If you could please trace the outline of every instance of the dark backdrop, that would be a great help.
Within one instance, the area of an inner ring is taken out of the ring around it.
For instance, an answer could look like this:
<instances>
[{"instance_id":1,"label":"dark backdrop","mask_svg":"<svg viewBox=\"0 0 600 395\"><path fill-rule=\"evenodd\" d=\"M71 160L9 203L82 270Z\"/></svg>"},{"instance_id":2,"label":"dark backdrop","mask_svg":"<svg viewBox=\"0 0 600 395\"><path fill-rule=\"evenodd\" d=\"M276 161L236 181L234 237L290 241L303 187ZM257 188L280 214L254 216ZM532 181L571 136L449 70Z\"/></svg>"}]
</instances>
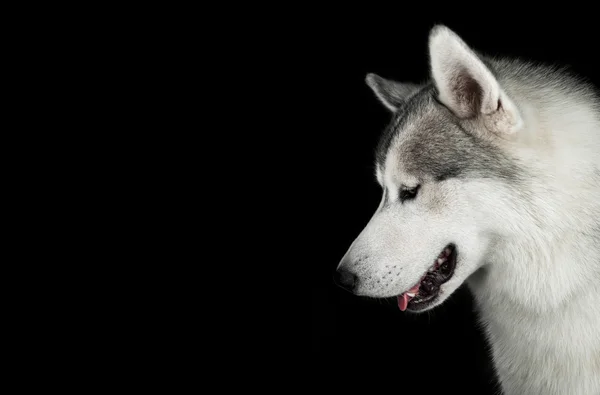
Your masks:
<instances>
[{"instance_id":1,"label":"dark backdrop","mask_svg":"<svg viewBox=\"0 0 600 395\"><path fill-rule=\"evenodd\" d=\"M415 384L421 393L457 391L481 394L494 393L495 378L484 338L478 326L470 294L464 286L441 306L428 313L418 315L399 311L395 303L356 297L338 288L332 283L332 272L354 239L368 221L379 204L381 191L374 178L374 149L380 133L391 117L363 81L366 73L372 72L397 80L419 82L428 76L427 42L429 29L436 23L444 23L456 32L471 46L487 54L511 56L570 66L572 70L588 78L598 86L600 63L597 59L596 26L577 17L495 18L475 18L465 14L459 18L440 15L428 19L409 14L395 17L380 10L376 13L366 10L361 17L347 18L341 15L329 15L307 25L314 35L308 50L310 57L305 60L314 74L311 94L307 106L318 114L318 120L304 132L313 146L306 160L316 167L318 176L307 185L319 209L317 223L311 226L319 237L310 240L314 249L312 260L316 273L312 278L313 346L313 365L335 382L353 385L374 383L376 378L394 384L398 394L416 391L407 382Z\"/></svg>"}]
</instances>

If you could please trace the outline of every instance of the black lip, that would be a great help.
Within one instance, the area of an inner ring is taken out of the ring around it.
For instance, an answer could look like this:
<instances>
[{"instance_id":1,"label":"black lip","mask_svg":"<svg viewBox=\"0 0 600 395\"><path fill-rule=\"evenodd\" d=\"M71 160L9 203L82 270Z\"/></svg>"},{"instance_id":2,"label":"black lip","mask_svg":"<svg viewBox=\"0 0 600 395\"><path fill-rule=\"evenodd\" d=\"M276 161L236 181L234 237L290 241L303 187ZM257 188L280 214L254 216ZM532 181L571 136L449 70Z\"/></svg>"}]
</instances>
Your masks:
<instances>
[{"instance_id":1,"label":"black lip","mask_svg":"<svg viewBox=\"0 0 600 395\"><path fill-rule=\"evenodd\" d=\"M446 263L434 271L433 274L427 274L422 281L418 294L410 300L406 308L411 311L417 311L424 310L435 302L439 298L440 288L441 286L452 278L456 266L457 256L457 247L452 243L444 248L451 248L452 251L449 258Z\"/></svg>"}]
</instances>

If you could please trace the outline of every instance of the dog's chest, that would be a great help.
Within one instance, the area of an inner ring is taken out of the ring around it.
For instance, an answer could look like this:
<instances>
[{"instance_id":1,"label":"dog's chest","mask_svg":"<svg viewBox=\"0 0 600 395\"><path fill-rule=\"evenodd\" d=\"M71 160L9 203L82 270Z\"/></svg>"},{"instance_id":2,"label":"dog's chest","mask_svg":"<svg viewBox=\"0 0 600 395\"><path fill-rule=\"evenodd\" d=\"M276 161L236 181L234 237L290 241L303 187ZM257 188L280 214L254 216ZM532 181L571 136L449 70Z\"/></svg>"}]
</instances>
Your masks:
<instances>
[{"instance_id":1,"label":"dog's chest","mask_svg":"<svg viewBox=\"0 0 600 395\"><path fill-rule=\"evenodd\" d=\"M525 309L514 301L514 296L500 290L480 279L474 279L468 283L475 297L479 315L491 347L494 365L505 394L600 394L600 312L593 304L594 295L581 295L581 300L562 306L562 309L543 313Z\"/></svg>"}]
</instances>

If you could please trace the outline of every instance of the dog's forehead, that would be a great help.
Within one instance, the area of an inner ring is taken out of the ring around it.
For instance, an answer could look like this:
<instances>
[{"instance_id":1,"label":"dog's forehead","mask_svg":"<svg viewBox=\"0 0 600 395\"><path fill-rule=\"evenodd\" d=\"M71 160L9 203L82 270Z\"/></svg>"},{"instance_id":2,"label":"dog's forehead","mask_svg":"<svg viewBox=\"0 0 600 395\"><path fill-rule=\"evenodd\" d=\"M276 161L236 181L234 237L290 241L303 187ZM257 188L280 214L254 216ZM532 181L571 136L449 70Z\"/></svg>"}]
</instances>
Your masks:
<instances>
[{"instance_id":1,"label":"dog's forehead","mask_svg":"<svg viewBox=\"0 0 600 395\"><path fill-rule=\"evenodd\" d=\"M456 133L449 133L454 127L451 116L445 108L435 101L432 88L425 88L414 96L398 110L380 138L377 150L377 159L378 167L384 178L401 178L405 181L421 176L430 171L434 171L438 169L430 167L432 163L444 162L447 158L442 157L457 143L453 143L449 140L459 137ZM440 144L444 144L445 149L440 150ZM429 174L433 176L441 176L438 174Z\"/></svg>"},{"instance_id":2,"label":"dog's forehead","mask_svg":"<svg viewBox=\"0 0 600 395\"><path fill-rule=\"evenodd\" d=\"M398 111L381 137L377 150L377 166L382 178L388 181L399 181L411 183L411 180L422 180L429 179L440 181L450 178L472 176L515 180L519 172L516 164L495 146L488 142L476 137L464 129L457 118L434 98L435 90L431 87L426 87L414 96Z\"/></svg>"},{"instance_id":3,"label":"dog's forehead","mask_svg":"<svg viewBox=\"0 0 600 395\"><path fill-rule=\"evenodd\" d=\"M412 124L418 123L418 120L425 114L431 111L433 87L429 86L422 89L411 97L405 104L398 108L389 124L384 130L380 137L376 152L376 157L378 165L383 168L385 163L385 160L389 152L391 145L404 137L405 133L403 133L405 129Z\"/></svg>"}]
</instances>

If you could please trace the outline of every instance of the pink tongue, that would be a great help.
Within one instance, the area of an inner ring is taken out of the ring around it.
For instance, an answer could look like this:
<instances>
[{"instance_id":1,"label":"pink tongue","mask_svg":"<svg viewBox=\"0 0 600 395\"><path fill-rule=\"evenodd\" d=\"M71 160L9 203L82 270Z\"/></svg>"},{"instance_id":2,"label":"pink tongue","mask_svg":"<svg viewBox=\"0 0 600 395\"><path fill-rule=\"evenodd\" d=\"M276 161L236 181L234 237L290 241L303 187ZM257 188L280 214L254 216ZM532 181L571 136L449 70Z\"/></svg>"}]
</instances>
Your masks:
<instances>
[{"instance_id":1,"label":"pink tongue","mask_svg":"<svg viewBox=\"0 0 600 395\"><path fill-rule=\"evenodd\" d=\"M411 298L407 296L406 293L402 293L404 294L398 296L398 304L399 308L401 311L405 311L407 307L407 305L410 299L408 298Z\"/></svg>"},{"instance_id":2,"label":"pink tongue","mask_svg":"<svg viewBox=\"0 0 600 395\"><path fill-rule=\"evenodd\" d=\"M420 285L420 280L419 283L418 283L410 289L401 295L398 296L398 304L399 308L401 311L405 311L407 307L408 303L412 298L412 297L407 295L408 293L412 293L416 295L418 292Z\"/></svg>"}]
</instances>

